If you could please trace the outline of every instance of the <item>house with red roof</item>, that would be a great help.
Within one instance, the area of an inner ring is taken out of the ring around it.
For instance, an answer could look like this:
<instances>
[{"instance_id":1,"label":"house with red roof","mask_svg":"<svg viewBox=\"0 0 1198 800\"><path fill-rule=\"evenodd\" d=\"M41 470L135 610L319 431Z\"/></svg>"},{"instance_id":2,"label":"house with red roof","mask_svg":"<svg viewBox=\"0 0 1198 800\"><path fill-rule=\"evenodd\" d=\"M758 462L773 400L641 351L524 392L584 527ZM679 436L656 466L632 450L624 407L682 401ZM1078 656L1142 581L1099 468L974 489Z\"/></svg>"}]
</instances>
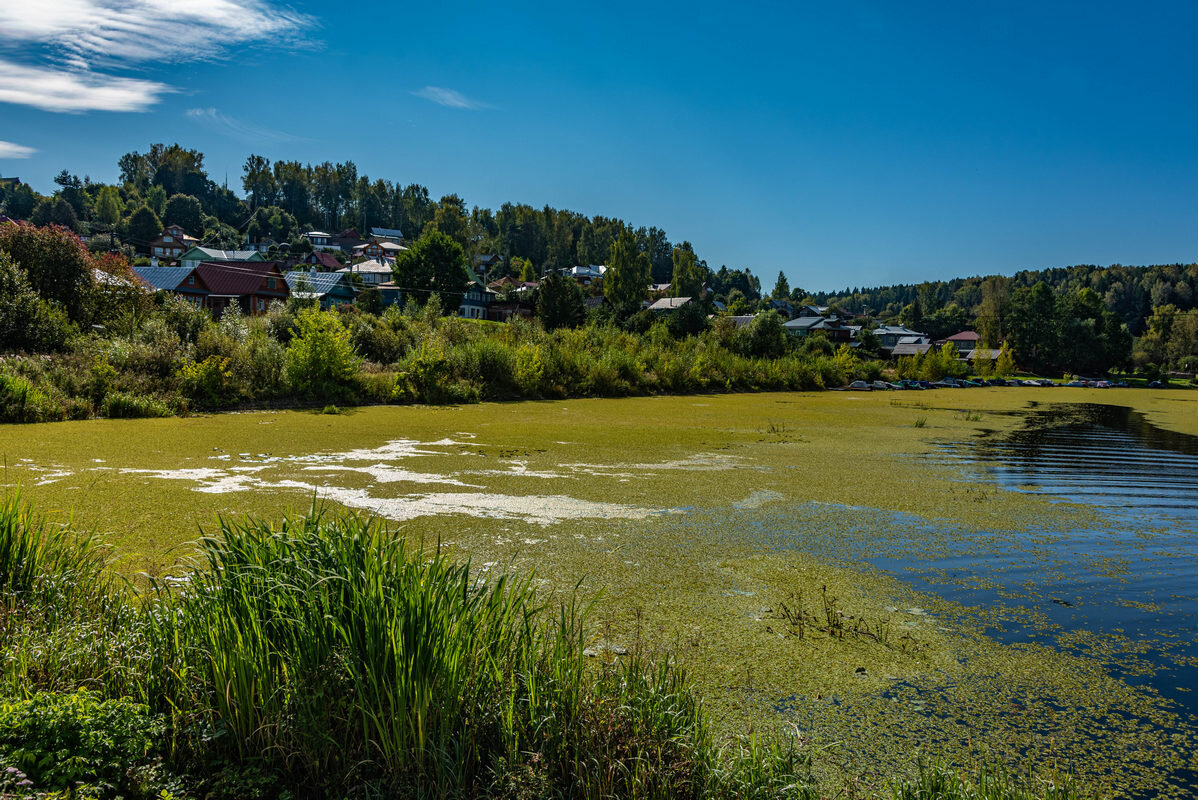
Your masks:
<instances>
[{"instance_id":1,"label":"house with red roof","mask_svg":"<svg viewBox=\"0 0 1198 800\"><path fill-rule=\"evenodd\" d=\"M966 356L976 348L980 339L980 335L973 331L963 331L936 342L939 347L951 342L962 355Z\"/></svg>"},{"instance_id":2,"label":"house with red roof","mask_svg":"<svg viewBox=\"0 0 1198 800\"><path fill-rule=\"evenodd\" d=\"M245 315L264 314L272 301L285 302L291 294L279 262L271 261L257 262L202 262L194 269L197 275L210 290L205 303L212 311L214 317L219 318L227 308L235 303Z\"/></svg>"}]
</instances>

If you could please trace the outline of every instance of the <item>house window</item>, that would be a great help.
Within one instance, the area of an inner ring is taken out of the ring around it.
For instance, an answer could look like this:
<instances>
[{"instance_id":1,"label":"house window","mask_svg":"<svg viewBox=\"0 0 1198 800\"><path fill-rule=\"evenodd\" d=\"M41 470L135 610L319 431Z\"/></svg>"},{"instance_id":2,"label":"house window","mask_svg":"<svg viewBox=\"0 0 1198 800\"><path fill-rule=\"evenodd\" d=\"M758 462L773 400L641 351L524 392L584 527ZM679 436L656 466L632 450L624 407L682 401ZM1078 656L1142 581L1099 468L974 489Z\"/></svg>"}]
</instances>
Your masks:
<instances>
[{"instance_id":1,"label":"house window","mask_svg":"<svg viewBox=\"0 0 1198 800\"><path fill-rule=\"evenodd\" d=\"M155 255L162 255L163 253L163 248L161 247L155 247L154 250Z\"/></svg>"},{"instance_id":2,"label":"house window","mask_svg":"<svg viewBox=\"0 0 1198 800\"><path fill-rule=\"evenodd\" d=\"M172 242L173 240L171 236L169 235L164 235L163 237L163 241L166 242Z\"/></svg>"},{"instance_id":3,"label":"house window","mask_svg":"<svg viewBox=\"0 0 1198 800\"><path fill-rule=\"evenodd\" d=\"M188 285L195 285L195 276L193 275L189 275L186 281Z\"/></svg>"},{"instance_id":4,"label":"house window","mask_svg":"<svg viewBox=\"0 0 1198 800\"><path fill-rule=\"evenodd\" d=\"M266 309L266 302L264 298L259 298L257 302L258 306L258 310L263 311Z\"/></svg>"},{"instance_id":5,"label":"house window","mask_svg":"<svg viewBox=\"0 0 1198 800\"><path fill-rule=\"evenodd\" d=\"M272 290L276 288L276 282L275 278L267 278L267 288Z\"/></svg>"}]
</instances>

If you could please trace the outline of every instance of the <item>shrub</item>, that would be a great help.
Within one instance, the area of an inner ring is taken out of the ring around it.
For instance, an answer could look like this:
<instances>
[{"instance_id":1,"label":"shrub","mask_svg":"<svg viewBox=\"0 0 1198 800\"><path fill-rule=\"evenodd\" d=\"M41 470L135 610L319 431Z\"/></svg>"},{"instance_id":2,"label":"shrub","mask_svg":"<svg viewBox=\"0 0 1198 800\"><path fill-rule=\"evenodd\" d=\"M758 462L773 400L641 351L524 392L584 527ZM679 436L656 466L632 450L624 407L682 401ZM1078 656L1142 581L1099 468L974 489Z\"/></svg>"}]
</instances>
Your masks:
<instances>
[{"instance_id":1,"label":"shrub","mask_svg":"<svg viewBox=\"0 0 1198 800\"><path fill-rule=\"evenodd\" d=\"M65 349L74 332L74 328L62 310L44 301L32 287L24 271L15 265L8 254L0 251L0 347L6 350L23 350L31 352L53 352Z\"/></svg>"},{"instance_id":2,"label":"shrub","mask_svg":"<svg viewBox=\"0 0 1198 800\"><path fill-rule=\"evenodd\" d=\"M229 359L210 355L201 362L189 360L180 367L178 377L186 394L193 399L201 400L211 405L220 405L228 399L232 391L232 372L228 369Z\"/></svg>"},{"instance_id":3,"label":"shrub","mask_svg":"<svg viewBox=\"0 0 1198 800\"><path fill-rule=\"evenodd\" d=\"M132 418L163 417L172 416L172 409L158 398L121 392L112 392L105 397L103 405L104 415L110 418Z\"/></svg>"},{"instance_id":4,"label":"shrub","mask_svg":"<svg viewBox=\"0 0 1198 800\"><path fill-rule=\"evenodd\" d=\"M0 372L0 422L25 423L56 421L65 420L68 415L62 403L48 390L36 387L31 380L25 377Z\"/></svg>"},{"instance_id":5,"label":"shrub","mask_svg":"<svg viewBox=\"0 0 1198 800\"><path fill-rule=\"evenodd\" d=\"M286 351L286 374L293 389L299 393L325 399L340 398L349 396L360 362L353 350L348 332L336 314L311 309L300 313L296 318L293 337Z\"/></svg>"},{"instance_id":6,"label":"shrub","mask_svg":"<svg viewBox=\"0 0 1198 800\"><path fill-rule=\"evenodd\" d=\"M102 700L96 693L81 690L72 694L39 693L26 700L0 702L0 760L24 771L36 790L69 791L75 796L115 797L129 792L129 769L148 760L163 725L150 715L147 707L125 699Z\"/></svg>"}]
</instances>

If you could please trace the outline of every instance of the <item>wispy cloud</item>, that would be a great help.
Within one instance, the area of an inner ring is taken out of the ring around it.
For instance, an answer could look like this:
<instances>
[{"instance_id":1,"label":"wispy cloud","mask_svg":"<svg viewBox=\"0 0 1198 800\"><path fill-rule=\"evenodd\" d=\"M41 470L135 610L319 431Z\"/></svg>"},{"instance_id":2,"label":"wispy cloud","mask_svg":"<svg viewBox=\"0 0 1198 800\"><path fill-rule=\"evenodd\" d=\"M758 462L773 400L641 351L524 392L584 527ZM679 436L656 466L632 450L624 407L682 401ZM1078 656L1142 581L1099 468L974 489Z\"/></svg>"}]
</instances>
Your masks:
<instances>
[{"instance_id":1,"label":"wispy cloud","mask_svg":"<svg viewBox=\"0 0 1198 800\"><path fill-rule=\"evenodd\" d=\"M38 151L34 148L0 140L0 159L20 159L27 158Z\"/></svg>"},{"instance_id":2,"label":"wispy cloud","mask_svg":"<svg viewBox=\"0 0 1198 800\"><path fill-rule=\"evenodd\" d=\"M0 59L0 101L34 107L53 112L77 113L92 110L127 111L141 111L158 102L161 95L173 91L171 87L159 82L80 71L58 69L53 67L28 66Z\"/></svg>"},{"instance_id":3,"label":"wispy cloud","mask_svg":"<svg viewBox=\"0 0 1198 800\"><path fill-rule=\"evenodd\" d=\"M303 42L315 24L313 17L261 0L10 0L0 3L0 48L19 55L16 59L0 57L0 101L28 105L53 111L78 112L90 110L141 111L158 102L171 88L159 82L115 74L132 66L180 61L219 60L248 45L292 46ZM35 85L14 87L6 75L15 75L22 69L35 80Z\"/></svg>"},{"instance_id":4,"label":"wispy cloud","mask_svg":"<svg viewBox=\"0 0 1198 800\"><path fill-rule=\"evenodd\" d=\"M427 86L421 89L412 91L411 94L431 101L440 105L452 108L470 110L488 109L493 107L488 104L470 98L453 89L431 86Z\"/></svg>"},{"instance_id":5,"label":"wispy cloud","mask_svg":"<svg viewBox=\"0 0 1198 800\"><path fill-rule=\"evenodd\" d=\"M189 109L185 114L188 118L215 131L247 141L308 141L303 138L289 133L259 126L230 116L213 107Z\"/></svg>"}]
</instances>

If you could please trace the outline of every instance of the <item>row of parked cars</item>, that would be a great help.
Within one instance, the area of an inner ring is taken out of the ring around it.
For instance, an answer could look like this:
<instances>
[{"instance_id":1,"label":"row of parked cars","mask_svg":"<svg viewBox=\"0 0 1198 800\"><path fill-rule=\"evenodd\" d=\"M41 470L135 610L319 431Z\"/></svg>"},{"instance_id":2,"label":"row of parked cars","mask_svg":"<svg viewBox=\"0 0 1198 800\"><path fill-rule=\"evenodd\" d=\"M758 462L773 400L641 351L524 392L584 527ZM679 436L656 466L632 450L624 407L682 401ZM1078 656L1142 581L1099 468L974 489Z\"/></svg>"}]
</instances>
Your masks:
<instances>
[{"instance_id":1,"label":"row of parked cars","mask_svg":"<svg viewBox=\"0 0 1198 800\"><path fill-rule=\"evenodd\" d=\"M1049 387L1066 386L1096 388L1116 388L1129 386L1125 381L1115 382L1104 380L1075 380L1062 384L1046 379L1015 379L993 378L971 380L948 377L934 382L922 380L904 380L893 382L877 380L870 382L860 380L852 382L846 389L860 391L887 390L923 390L941 388L957 388L1022 386Z\"/></svg>"}]
</instances>

